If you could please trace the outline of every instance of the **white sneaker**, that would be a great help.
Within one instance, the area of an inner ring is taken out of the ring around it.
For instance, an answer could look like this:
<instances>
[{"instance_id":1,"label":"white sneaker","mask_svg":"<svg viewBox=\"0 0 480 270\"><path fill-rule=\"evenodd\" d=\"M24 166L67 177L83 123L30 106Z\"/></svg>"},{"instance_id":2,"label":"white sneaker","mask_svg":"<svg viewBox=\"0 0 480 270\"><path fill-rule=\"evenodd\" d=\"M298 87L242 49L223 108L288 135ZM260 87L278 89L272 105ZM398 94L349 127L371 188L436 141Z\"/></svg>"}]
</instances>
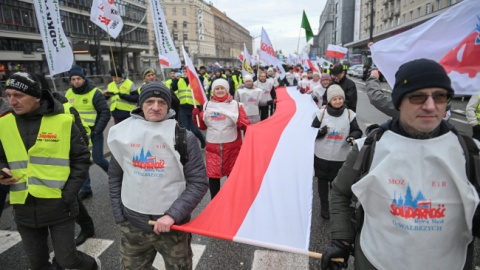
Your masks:
<instances>
[{"instance_id":1,"label":"white sneaker","mask_svg":"<svg viewBox=\"0 0 480 270\"><path fill-rule=\"evenodd\" d=\"M100 270L101 270L101 263L100 259L96 258L94 258L96 262L97 268L95 269Z\"/></svg>"}]
</instances>

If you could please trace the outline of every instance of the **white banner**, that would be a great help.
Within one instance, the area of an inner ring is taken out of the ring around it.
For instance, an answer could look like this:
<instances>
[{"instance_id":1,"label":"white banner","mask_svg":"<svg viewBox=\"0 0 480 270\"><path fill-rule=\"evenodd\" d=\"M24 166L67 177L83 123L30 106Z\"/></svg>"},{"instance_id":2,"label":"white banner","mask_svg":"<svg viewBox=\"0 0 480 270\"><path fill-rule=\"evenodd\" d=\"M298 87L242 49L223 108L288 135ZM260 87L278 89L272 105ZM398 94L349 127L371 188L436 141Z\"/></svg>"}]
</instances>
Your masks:
<instances>
[{"instance_id":1,"label":"white banner","mask_svg":"<svg viewBox=\"0 0 480 270\"><path fill-rule=\"evenodd\" d=\"M277 59L276 54L271 43L269 38L265 30L262 27L261 43L260 52L260 56L262 60L278 68L281 72L280 78L283 79L285 76L285 71L280 60Z\"/></svg>"},{"instance_id":2,"label":"white banner","mask_svg":"<svg viewBox=\"0 0 480 270\"><path fill-rule=\"evenodd\" d=\"M74 59L72 49L62 27L60 13L60 8L57 0L34 0L34 6L38 24L40 31L46 57L51 75L58 74L70 70Z\"/></svg>"},{"instance_id":3,"label":"white banner","mask_svg":"<svg viewBox=\"0 0 480 270\"><path fill-rule=\"evenodd\" d=\"M160 63L162 66L170 68L181 68L181 61L178 53L172 40L170 35L162 8L159 0L150 0L150 3L154 28Z\"/></svg>"},{"instance_id":4,"label":"white banner","mask_svg":"<svg viewBox=\"0 0 480 270\"><path fill-rule=\"evenodd\" d=\"M253 69L251 67L251 57L246 47L245 42L244 45L244 51L242 51L243 58L242 62L241 73L242 71L242 76L249 75L255 75L252 73L254 73Z\"/></svg>"},{"instance_id":5,"label":"white banner","mask_svg":"<svg viewBox=\"0 0 480 270\"><path fill-rule=\"evenodd\" d=\"M90 20L101 28L109 34L112 38L117 38L121 31L123 27L123 21L118 14L112 14L112 10L114 10L118 13L113 1L109 0L108 3L103 0L93 0L91 9ZM107 8L108 12L104 12ZM110 6L105 6L108 4Z\"/></svg>"}]
</instances>

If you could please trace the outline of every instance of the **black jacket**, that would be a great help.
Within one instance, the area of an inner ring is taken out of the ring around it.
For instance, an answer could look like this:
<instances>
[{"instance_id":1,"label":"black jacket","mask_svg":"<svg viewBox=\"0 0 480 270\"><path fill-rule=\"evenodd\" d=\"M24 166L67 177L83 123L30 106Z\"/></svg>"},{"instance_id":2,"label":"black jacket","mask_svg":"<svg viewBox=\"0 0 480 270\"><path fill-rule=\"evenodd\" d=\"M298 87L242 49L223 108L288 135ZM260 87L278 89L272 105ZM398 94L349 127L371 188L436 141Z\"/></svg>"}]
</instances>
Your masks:
<instances>
[{"instance_id":1,"label":"black jacket","mask_svg":"<svg viewBox=\"0 0 480 270\"><path fill-rule=\"evenodd\" d=\"M14 204L15 218L16 223L25 226L35 228L57 224L73 218L78 214L77 195L87 175L90 164L90 153L81 133L73 122L72 125L71 133L70 164L70 174L62 192L62 199L41 199L28 195L25 204ZM42 93L41 106L33 112L25 115L17 115L12 111L16 119L18 129L24 144L25 149L30 149L36 142L41 121L44 115L52 115L64 113L63 105L59 102L54 100L50 92L44 90ZM2 142L0 140L0 168L8 167L6 155L4 151Z\"/></svg>"},{"instance_id":2,"label":"black jacket","mask_svg":"<svg viewBox=\"0 0 480 270\"><path fill-rule=\"evenodd\" d=\"M102 134L107 125L110 119L111 115L109 107L103 94L94 84L92 81L86 79L85 84L78 88L71 87L74 93L80 95L85 94L91 91L96 91L93 97L92 103L95 108L97 112L97 117L95 121L95 125L91 129L93 134Z\"/></svg>"}]
</instances>

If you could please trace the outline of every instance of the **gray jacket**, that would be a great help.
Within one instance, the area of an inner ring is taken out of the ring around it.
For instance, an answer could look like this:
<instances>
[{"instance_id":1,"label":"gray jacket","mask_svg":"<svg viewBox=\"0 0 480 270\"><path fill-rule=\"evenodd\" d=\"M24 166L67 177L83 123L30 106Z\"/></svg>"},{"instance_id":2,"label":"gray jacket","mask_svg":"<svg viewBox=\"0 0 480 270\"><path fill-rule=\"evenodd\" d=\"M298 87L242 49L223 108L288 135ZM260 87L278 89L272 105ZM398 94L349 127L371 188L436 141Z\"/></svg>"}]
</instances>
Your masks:
<instances>
[{"instance_id":1,"label":"gray jacket","mask_svg":"<svg viewBox=\"0 0 480 270\"><path fill-rule=\"evenodd\" d=\"M3 98L0 95L0 117L9 112L10 110L10 106L7 100Z\"/></svg>"},{"instance_id":2,"label":"gray jacket","mask_svg":"<svg viewBox=\"0 0 480 270\"><path fill-rule=\"evenodd\" d=\"M390 117L397 118L399 117L399 111L395 109L395 108L392 102L391 95L386 94L381 87L378 79L374 77L368 77L366 85L366 92L371 104L380 111Z\"/></svg>"},{"instance_id":3,"label":"gray jacket","mask_svg":"<svg viewBox=\"0 0 480 270\"><path fill-rule=\"evenodd\" d=\"M206 193L209 185L207 178L204 159L196 138L190 131L187 131L187 142L188 160L183 167L183 172L187 183L186 188L183 192L180 197L175 200L171 206L165 213L173 218L176 225L185 223L190 220L190 215ZM149 232L153 231L153 226L148 225L148 220L157 220L160 216L142 214L129 209L124 206L121 199L121 193L123 177L123 171L116 159L112 156L108 173L109 177L110 195L114 219L117 224L127 220L135 226ZM132 117L139 118L140 121L145 121L138 108L132 111ZM173 116L173 110L170 111L166 118Z\"/></svg>"}]
</instances>

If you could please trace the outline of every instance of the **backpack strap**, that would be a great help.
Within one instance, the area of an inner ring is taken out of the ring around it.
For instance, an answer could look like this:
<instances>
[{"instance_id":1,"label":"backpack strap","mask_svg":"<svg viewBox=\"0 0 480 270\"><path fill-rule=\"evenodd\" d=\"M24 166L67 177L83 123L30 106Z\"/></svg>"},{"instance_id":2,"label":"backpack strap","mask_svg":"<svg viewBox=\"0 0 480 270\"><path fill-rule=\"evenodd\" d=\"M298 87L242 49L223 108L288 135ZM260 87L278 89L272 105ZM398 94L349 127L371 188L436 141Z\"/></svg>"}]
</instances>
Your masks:
<instances>
[{"instance_id":1,"label":"backpack strap","mask_svg":"<svg viewBox=\"0 0 480 270\"><path fill-rule=\"evenodd\" d=\"M354 182L356 182L366 174L367 174L370 168L374 155L376 142L380 139L383 134L385 129L379 127L371 131L365 140L364 144L360 150L359 154L353 167L353 169L360 172L360 177Z\"/></svg>"},{"instance_id":2,"label":"backpack strap","mask_svg":"<svg viewBox=\"0 0 480 270\"><path fill-rule=\"evenodd\" d=\"M176 151L180 154L180 162L184 165L188 162L188 158L187 139L187 130L184 128L180 127L177 122L175 129L175 145L174 147Z\"/></svg>"}]
</instances>

